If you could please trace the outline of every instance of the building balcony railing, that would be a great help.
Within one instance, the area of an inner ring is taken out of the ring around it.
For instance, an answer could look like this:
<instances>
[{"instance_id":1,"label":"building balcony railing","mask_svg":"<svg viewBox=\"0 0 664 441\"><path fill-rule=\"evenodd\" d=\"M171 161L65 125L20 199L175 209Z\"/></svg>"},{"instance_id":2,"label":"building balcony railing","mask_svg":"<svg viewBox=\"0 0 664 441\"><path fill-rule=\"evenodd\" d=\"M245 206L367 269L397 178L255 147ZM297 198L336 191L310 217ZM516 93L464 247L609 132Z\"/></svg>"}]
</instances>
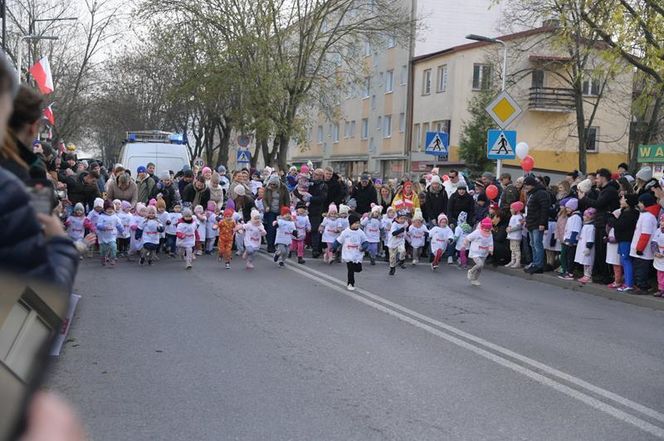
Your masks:
<instances>
[{"instance_id":1,"label":"building balcony railing","mask_svg":"<svg viewBox=\"0 0 664 441\"><path fill-rule=\"evenodd\" d=\"M529 101L529 109L533 111L552 112L572 112L575 108L575 102L573 89L545 87L535 87L530 88Z\"/></svg>"}]
</instances>

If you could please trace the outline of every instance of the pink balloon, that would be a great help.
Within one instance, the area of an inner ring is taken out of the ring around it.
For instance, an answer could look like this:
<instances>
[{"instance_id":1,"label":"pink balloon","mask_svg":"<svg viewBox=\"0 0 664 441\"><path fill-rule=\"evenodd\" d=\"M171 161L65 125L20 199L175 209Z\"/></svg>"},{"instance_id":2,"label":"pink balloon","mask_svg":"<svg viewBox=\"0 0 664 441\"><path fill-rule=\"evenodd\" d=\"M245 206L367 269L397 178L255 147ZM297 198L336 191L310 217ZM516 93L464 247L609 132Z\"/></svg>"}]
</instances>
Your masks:
<instances>
[{"instance_id":1,"label":"pink balloon","mask_svg":"<svg viewBox=\"0 0 664 441\"><path fill-rule=\"evenodd\" d=\"M495 199L498 195L498 188L494 185L492 184L487 187L485 192L487 197L491 200L495 200Z\"/></svg>"},{"instance_id":2,"label":"pink balloon","mask_svg":"<svg viewBox=\"0 0 664 441\"><path fill-rule=\"evenodd\" d=\"M529 155L526 155L521 161L521 165L522 169L526 172L530 172L534 168L535 162L533 157Z\"/></svg>"}]
</instances>

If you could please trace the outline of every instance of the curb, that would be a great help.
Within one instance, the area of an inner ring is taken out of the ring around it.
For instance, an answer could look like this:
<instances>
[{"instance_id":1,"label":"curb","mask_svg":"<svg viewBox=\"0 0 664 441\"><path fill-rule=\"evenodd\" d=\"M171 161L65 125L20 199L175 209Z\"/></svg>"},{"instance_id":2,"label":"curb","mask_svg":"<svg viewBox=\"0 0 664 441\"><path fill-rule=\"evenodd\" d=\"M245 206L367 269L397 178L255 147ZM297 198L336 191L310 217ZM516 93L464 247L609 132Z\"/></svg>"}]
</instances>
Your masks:
<instances>
[{"instance_id":1,"label":"curb","mask_svg":"<svg viewBox=\"0 0 664 441\"><path fill-rule=\"evenodd\" d=\"M612 300L652 309L657 310L664 310L664 298L656 298L650 295L641 295L625 294L614 291L597 284L590 284L584 285L574 281L570 281L562 280L551 274L530 274L526 273L521 269L516 270L504 268L499 266L495 267L489 265L484 268L499 273L525 279L547 284L574 291L606 298Z\"/></svg>"}]
</instances>

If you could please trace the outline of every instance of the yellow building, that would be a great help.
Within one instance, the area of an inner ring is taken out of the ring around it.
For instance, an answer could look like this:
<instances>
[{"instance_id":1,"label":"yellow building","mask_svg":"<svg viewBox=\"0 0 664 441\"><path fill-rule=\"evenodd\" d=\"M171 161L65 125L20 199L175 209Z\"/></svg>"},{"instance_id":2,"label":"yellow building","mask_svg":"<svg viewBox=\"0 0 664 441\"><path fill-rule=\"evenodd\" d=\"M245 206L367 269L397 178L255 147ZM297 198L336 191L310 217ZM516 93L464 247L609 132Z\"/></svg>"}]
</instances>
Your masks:
<instances>
[{"instance_id":1,"label":"yellow building","mask_svg":"<svg viewBox=\"0 0 664 441\"><path fill-rule=\"evenodd\" d=\"M494 72L502 63L502 49L501 45L484 42L472 42L413 59L412 119L409 123L410 166L412 172L420 172L430 169L433 165L452 167L460 164L458 148L464 122L471 119L468 109L469 100L484 89L495 86L501 72ZM572 61L561 50L554 48L549 37L555 26L549 25L544 27L499 37L508 46L508 93L517 101L523 112L507 129L518 131L517 142L527 141L537 170L565 172L578 168L579 158L574 96L570 87L561 77ZM619 74L604 85L593 74L596 68L606 64L599 48L592 51L583 83L586 119L596 109L587 144L587 171L603 167L614 170L619 163L627 160L632 98L632 70L622 66ZM450 137L449 161L437 161L436 157L424 153L425 136L427 131L446 131ZM504 162L509 166L519 166L518 160Z\"/></svg>"}]
</instances>

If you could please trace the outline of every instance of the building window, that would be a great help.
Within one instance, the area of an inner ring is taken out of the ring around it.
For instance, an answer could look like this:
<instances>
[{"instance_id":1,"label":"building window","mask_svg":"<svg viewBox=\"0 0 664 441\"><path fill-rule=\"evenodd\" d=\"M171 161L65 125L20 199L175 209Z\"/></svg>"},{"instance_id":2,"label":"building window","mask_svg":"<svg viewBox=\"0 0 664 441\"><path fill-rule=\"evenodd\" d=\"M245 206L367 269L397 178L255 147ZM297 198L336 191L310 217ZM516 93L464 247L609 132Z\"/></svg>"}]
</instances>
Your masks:
<instances>
[{"instance_id":1,"label":"building window","mask_svg":"<svg viewBox=\"0 0 664 441\"><path fill-rule=\"evenodd\" d=\"M492 66L487 64L474 64L473 75L473 81L472 86L473 90L487 90L491 88L492 84Z\"/></svg>"},{"instance_id":2,"label":"building window","mask_svg":"<svg viewBox=\"0 0 664 441\"><path fill-rule=\"evenodd\" d=\"M416 124L414 125L413 136L413 143L414 141L413 150L416 151L420 151L421 141L421 128L420 124Z\"/></svg>"},{"instance_id":3,"label":"building window","mask_svg":"<svg viewBox=\"0 0 664 441\"><path fill-rule=\"evenodd\" d=\"M350 137L350 123L349 121L345 121L344 124L344 138L347 139Z\"/></svg>"},{"instance_id":4,"label":"building window","mask_svg":"<svg viewBox=\"0 0 664 441\"><path fill-rule=\"evenodd\" d=\"M376 95L372 95L371 100L371 110L376 110Z\"/></svg>"},{"instance_id":5,"label":"building window","mask_svg":"<svg viewBox=\"0 0 664 441\"><path fill-rule=\"evenodd\" d=\"M405 113L401 112L403 113L400 113L399 128L399 130L402 134L405 130L405 126L406 120Z\"/></svg>"},{"instance_id":6,"label":"building window","mask_svg":"<svg viewBox=\"0 0 664 441\"><path fill-rule=\"evenodd\" d=\"M586 129L586 151L589 152L594 152L592 153L598 152L599 143L598 136L598 127L591 127Z\"/></svg>"},{"instance_id":7,"label":"building window","mask_svg":"<svg viewBox=\"0 0 664 441\"><path fill-rule=\"evenodd\" d=\"M432 73L431 69L428 69L423 71L423 80L422 95L429 95L431 92L431 77Z\"/></svg>"},{"instance_id":8,"label":"building window","mask_svg":"<svg viewBox=\"0 0 664 441\"><path fill-rule=\"evenodd\" d=\"M542 70L533 70L531 76L531 87L533 88L540 89L544 87L544 71Z\"/></svg>"},{"instance_id":9,"label":"building window","mask_svg":"<svg viewBox=\"0 0 664 441\"><path fill-rule=\"evenodd\" d=\"M368 98L370 96L371 86L371 77L366 76L364 82L364 98Z\"/></svg>"},{"instance_id":10,"label":"building window","mask_svg":"<svg viewBox=\"0 0 664 441\"><path fill-rule=\"evenodd\" d=\"M592 78L589 73L584 80L582 84L583 94L587 96L599 96L600 92L600 80L596 78Z\"/></svg>"},{"instance_id":11,"label":"building window","mask_svg":"<svg viewBox=\"0 0 664 441\"><path fill-rule=\"evenodd\" d=\"M378 116L377 121L377 127L376 125L377 130L381 130L382 124L382 117L380 116Z\"/></svg>"},{"instance_id":12,"label":"building window","mask_svg":"<svg viewBox=\"0 0 664 441\"><path fill-rule=\"evenodd\" d=\"M339 125L340 124L336 123L332 125L332 136L334 144L339 142Z\"/></svg>"},{"instance_id":13,"label":"building window","mask_svg":"<svg viewBox=\"0 0 664 441\"><path fill-rule=\"evenodd\" d=\"M396 36L391 34L392 35L388 35L387 40L387 48L394 48L396 45Z\"/></svg>"},{"instance_id":14,"label":"building window","mask_svg":"<svg viewBox=\"0 0 664 441\"><path fill-rule=\"evenodd\" d=\"M392 124L391 115L386 115L383 119L383 134L384 138L390 138L392 133Z\"/></svg>"},{"instance_id":15,"label":"building window","mask_svg":"<svg viewBox=\"0 0 664 441\"><path fill-rule=\"evenodd\" d=\"M368 118L363 118L361 122L361 139L365 140L368 139L369 122Z\"/></svg>"},{"instance_id":16,"label":"building window","mask_svg":"<svg viewBox=\"0 0 664 441\"><path fill-rule=\"evenodd\" d=\"M401 73L400 84L402 85L406 85L408 80L408 69L407 65L402 65L401 69Z\"/></svg>"},{"instance_id":17,"label":"building window","mask_svg":"<svg viewBox=\"0 0 664 441\"><path fill-rule=\"evenodd\" d=\"M317 131L317 138L318 144L322 144L324 139L324 130L322 125L319 125Z\"/></svg>"},{"instance_id":18,"label":"building window","mask_svg":"<svg viewBox=\"0 0 664 441\"><path fill-rule=\"evenodd\" d=\"M390 70L385 73L385 93L389 93L393 92L393 83L394 71Z\"/></svg>"},{"instance_id":19,"label":"building window","mask_svg":"<svg viewBox=\"0 0 664 441\"><path fill-rule=\"evenodd\" d=\"M356 122L354 119L352 122L351 120L350 131L350 137L353 138L355 137L356 123Z\"/></svg>"},{"instance_id":20,"label":"building window","mask_svg":"<svg viewBox=\"0 0 664 441\"><path fill-rule=\"evenodd\" d=\"M443 65L438 67L437 72L437 93L445 92L447 87L448 73L447 65Z\"/></svg>"}]
</instances>

